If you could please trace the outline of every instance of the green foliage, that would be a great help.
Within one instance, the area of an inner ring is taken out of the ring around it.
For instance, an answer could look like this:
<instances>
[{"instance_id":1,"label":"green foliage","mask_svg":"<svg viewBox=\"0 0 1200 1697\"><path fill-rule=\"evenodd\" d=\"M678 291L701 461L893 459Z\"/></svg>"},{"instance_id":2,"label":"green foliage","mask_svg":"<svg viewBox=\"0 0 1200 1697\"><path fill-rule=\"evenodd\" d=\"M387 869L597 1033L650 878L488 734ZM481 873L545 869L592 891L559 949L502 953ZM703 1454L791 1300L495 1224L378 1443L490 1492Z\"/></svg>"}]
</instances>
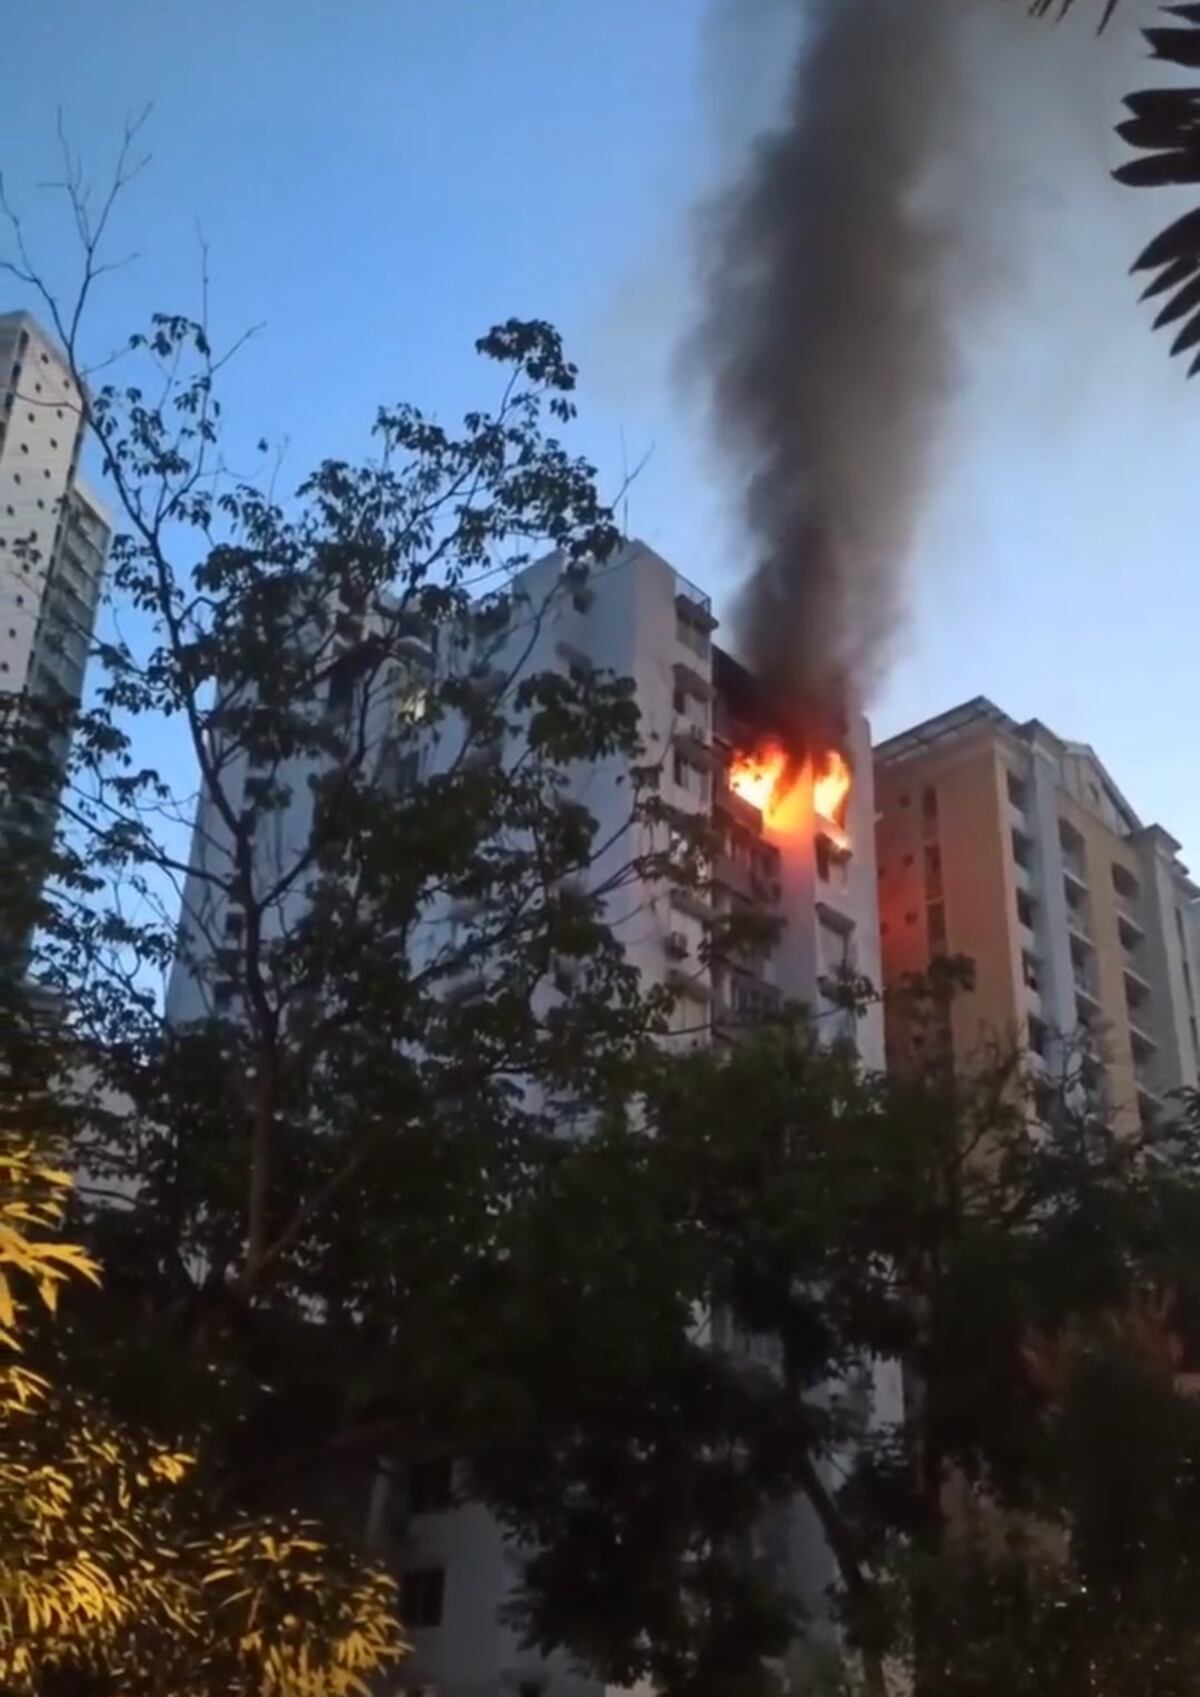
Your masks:
<instances>
[{"instance_id":1,"label":"green foliage","mask_svg":"<svg viewBox=\"0 0 1200 1697\"><path fill-rule=\"evenodd\" d=\"M215 1520L188 1486L194 1457L121 1425L54 1375L31 1371L21 1360L23 1335L33 1328L24 1294L29 1287L47 1315L56 1312L60 1287L72 1274L96 1281L95 1261L60 1235L70 1180L27 1141L7 1139L0 1151L0 1283L5 1313L0 1366L0 1683L16 1697L34 1697L64 1689L83 1694L110 1690L178 1697L224 1692L279 1697L365 1697L368 1679L395 1661L403 1648L394 1614L394 1587L386 1576L330 1548L304 1524Z\"/></svg>"}]
</instances>

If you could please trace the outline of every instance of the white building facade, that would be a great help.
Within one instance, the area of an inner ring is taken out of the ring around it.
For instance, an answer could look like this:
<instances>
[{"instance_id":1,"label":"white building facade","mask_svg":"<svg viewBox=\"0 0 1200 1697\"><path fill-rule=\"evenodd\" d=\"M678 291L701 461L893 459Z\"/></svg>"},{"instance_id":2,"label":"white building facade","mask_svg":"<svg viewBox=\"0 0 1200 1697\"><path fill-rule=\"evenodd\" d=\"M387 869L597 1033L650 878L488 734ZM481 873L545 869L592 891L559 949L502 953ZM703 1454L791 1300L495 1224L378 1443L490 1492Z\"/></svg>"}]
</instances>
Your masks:
<instances>
[{"instance_id":1,"label":"white building facade","mask_svg":"<svg viewBox=\"0 0 1200 1697\"><path fill-rule=\"evenodd\" d=\"M16 311L0 318L0 692L57 691L79 700L112 526L101 503L78 473L84 431L80 392L63 355L30 314Z\"/></svg>"}]
</instances>

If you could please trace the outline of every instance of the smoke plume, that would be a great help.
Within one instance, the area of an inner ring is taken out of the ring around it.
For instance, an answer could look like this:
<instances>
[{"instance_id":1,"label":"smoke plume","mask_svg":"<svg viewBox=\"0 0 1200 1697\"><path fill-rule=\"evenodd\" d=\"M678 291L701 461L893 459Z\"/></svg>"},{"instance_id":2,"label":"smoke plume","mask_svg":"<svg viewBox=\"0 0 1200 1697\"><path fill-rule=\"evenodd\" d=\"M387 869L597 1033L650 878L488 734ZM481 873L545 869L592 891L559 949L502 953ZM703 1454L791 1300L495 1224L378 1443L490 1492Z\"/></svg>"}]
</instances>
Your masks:
<instances>
[{"instance_id":1,"label":"smoke plume","mask_svg":"<svg viewBox=\"0 0 1200 1697\"><path fill-rule=\"evenodd\" d=\"M983 0L810 0L780 124L755 142L743 173L707 211L702 230L702 312L687 359L707 387L718 445L739 482L740 516L752 555L734 622L741 655L771 693L803 722L833 725L876 679L899 620L904 569L955 371L952 305L958 292L972 287L971 217L955 152L968 128L963 17Z\"/></svg>"}]
</instances>

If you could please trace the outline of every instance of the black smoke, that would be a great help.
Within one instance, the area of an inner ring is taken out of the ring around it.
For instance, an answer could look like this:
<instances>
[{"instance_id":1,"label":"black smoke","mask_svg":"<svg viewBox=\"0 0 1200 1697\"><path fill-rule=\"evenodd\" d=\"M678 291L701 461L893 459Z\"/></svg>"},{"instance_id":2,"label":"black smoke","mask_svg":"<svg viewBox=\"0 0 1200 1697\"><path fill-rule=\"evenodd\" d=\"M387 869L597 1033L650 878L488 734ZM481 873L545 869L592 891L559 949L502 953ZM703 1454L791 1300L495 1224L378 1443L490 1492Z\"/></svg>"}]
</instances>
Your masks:
<instances>
[{"instance_id":1,"label":"black smoke","mask_svg":"<svg viewBox=\"0 0 1200 1697\"><path fill-rule=\"evenodd\" d=\"M957 18L984 0L810 0L780 123L756 142L743 172L706 212L702 229L702 313L687 359L707 387L717 443L739 489L740 517L752 559L735 615L737 647L770 694L807 723L820 716L831 729L877 677L900 621L905 567L941 421L956 378L951 295L964 284L958 265L962 207L949 210L942 174L954 176L954 148L964 129L962 57Z\"/></svg>"}]
</instances>

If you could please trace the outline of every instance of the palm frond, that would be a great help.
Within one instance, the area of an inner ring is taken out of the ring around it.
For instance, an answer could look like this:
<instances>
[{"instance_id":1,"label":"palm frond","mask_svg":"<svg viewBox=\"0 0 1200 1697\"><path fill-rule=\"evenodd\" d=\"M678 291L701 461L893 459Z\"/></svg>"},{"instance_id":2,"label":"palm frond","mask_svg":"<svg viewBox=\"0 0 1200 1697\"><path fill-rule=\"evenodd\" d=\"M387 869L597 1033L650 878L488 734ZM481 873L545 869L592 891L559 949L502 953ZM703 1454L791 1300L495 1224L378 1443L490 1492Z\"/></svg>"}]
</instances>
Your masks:
<instances>
[{"instance_id":1,"label":"palm frond","mask_svg":"<svg viewBox=\"0 0 1200 1697\"><path fill-rule=\"evenodd\" d=\"M1115 180L1134 188L1156 188L1200 183L1200 86L1143 90L1127 96L1124 103L1128 115L1117 127L1118 136L1141 155L1115 170ZM1132 271L1154 273L1141 298L1167 297L1153 321L1156 329L1183 322L1171 346L1172 355L1188 352L1200 342L1200 211L1199 207L1177 219L1151 241L1135 260ZM1171 24L1146 27L1142 33L1155 60L1189 69L1200 69L1200 4L1190 2L1162 7ZM1189 365L1189 376L1200 370L1200 354Z\"/></svg>"}]
</instances>

